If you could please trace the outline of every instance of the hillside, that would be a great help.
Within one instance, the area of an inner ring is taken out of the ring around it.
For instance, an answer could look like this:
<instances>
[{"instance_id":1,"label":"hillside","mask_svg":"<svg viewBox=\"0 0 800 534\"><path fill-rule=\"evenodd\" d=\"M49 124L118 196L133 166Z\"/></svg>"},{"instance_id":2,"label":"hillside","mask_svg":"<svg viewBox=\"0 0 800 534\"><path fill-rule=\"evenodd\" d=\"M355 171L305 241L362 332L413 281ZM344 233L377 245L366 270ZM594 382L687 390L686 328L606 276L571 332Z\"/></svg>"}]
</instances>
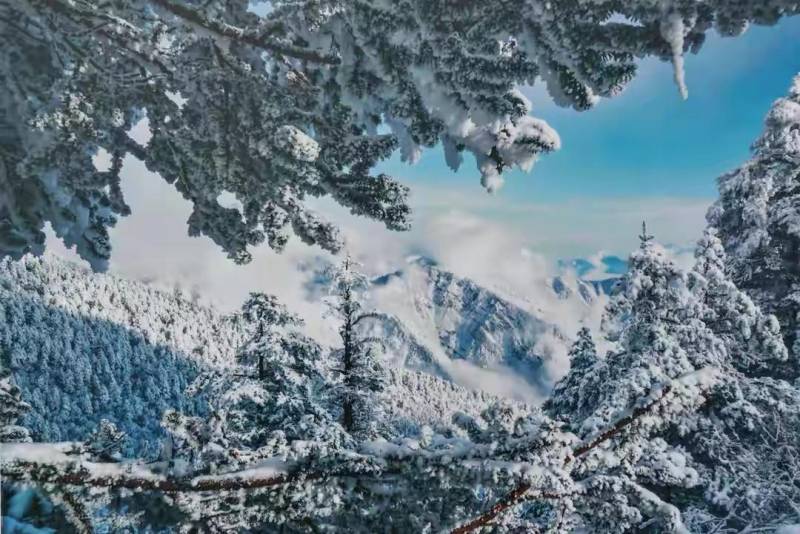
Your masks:
<instances>
[{"instance_id":1,"label":"hillside","mask_svg":"<svg viewBox=\"0 0 800 534\"><path fill-rule=\"evenodd\" d=\"M106 417L128 433L128 453L145 454L154 444L153 437L161 434L159 423L163 411L171 407L199 415L207 409L205 400L186 395L185 390L200 371L228 366L243 337L242 330L236 318L199 305L180 292L164 292L149 285L89 271L60 259L27 257L20 261L0 263L0 353L33 410L24 422L38 441L82 440ZM435 366L413 365L411 360L389 360L390 366L399 367L390 373L390 398L404 400L390 403L388 414L400 430L424 424L446 427L453 413L461 411L476 415L495 397L482 392L469 391L448 382L412 370L417 369L435 373ZM390 347L419 347L412 337L402 337L404 327L388 315L385 322L399 328L390 338Z\"/></svg>"},{"instance_id":2,"label":"hillside","mask_svg":"<svg viewBox=\"0 0 800 534\"><path fill-rule=\"evenodd\" d=\"M123 427L130 436L130 446L138 452L158 429L161 412L168 407L176 407L193 413L205 410L202 400L188 398L183 391L201 369L227 365L242 335L232 320L193 303L183 294L166 294L147 285L106 275L94 274L70 263L52 258L46 260L28 257L20 261L0 263L0 353L33 409L25 422L38 440L55 441L81 438L91 431L102 418L108 418Z\"/></svg>"}]
</instances>

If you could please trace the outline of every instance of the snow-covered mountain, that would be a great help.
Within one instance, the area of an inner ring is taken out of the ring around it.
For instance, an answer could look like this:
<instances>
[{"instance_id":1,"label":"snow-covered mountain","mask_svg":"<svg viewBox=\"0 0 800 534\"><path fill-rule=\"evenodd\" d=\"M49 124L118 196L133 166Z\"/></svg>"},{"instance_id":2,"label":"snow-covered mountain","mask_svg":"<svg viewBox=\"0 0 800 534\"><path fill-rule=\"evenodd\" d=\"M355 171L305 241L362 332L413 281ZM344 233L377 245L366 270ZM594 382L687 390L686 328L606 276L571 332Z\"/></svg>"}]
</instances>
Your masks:
<instances>
[{"instance_id":1,"label":"snow-covered mountain","mask_svg":"<svg viewBox=\"0 0 800 534\"><path fill-rule=\"evenodd\" d=\"M160 415L167 407L200 414L206 410L206 400L186 396L185 389L201 371L228 366L244 337L236 317L221 314L180 291L162 291L146 283L91 272L72 263L55 258L40 259L28 257L21 261L0 263L0 353L33 409L25 423L39 439L51 441L77 439L89 434L103 417L113 420L128 432L130 448L139 452L159 432ZM397 372L393 387L414 384L408 396L419 400L422 407L407 406L411 413L428 413L432 404L450 402L419 394L419 389L442 389L448 396L475 397L474 406L483 406L494 394L531 403L543 398L553 381L553 362L562 362L572 333L546 319L547 307L520 299L507 298L445 270L426 258L414 258L399 270L373 279L369 303L379 311L376 319L364 324L369 333L385 339L387 364ZM551 290L553 301L588 301L594 296L574 298L576 287L589 294L591 288L566 282L561 292ZM421 372L435 379L412 378ZM451 404L463 407L464 399ZM440 414L444 422L450 415Z\"/></svg>"},{"instance_id":2,"label":"snow-covered mountain","mask_svg":"<svg viewBox=\"0 0 800 534\"><path fill-rule=\"evenodd\" d=\"M207 409L207 399L188 396L185 390L199 372L231 366L235 352L244 339L242 328L236 317L223 315L211 308L199 305L184 293L160 291L147 284L95 273L61 259L26 257L19 262L0 262L0 355L32 408L24 422L38 441L82 440L106 417L128 433L127 453L145 454L161 431L159 424L163 411L172 407L189 414L203 414ZM446 426L457 410L475 415L496 398L488 393L466 389L445 380L449 375L440 369L434 356L416 341L400 321L387 315L381 326L391 347L402 348L404 357L393 362L387 395L402 402L392 402L389 411L393 425L404 428L416 425Z\"/></svg>"},{"instance_id":3,"label":"snow-covered mountain","mask_svg":"<svg viewBox=\"0 0 800 534\"><path fill-rule=\"evenodd\" d=\"M465 278L461 278L441 268L431 259L414 256L403 268L373 279L371 292L372 304L383 313L382 319L369 322L365 327L372 334L388 340L389 355L397 366L422 370L470 388L481 389L521 400L533 401L547 392L551 379L545 365L549 360L559 356L569 341L569 335L558 326L520 303L516 303Z\"/></svg>"},{"instance_id":4,"label":"snow-covered mountain","mask_svg":"<svg viewBox=\"0 0 800 534\"><path fill-rule=\"evenodd\" d=\"M562 260L558 262L558 268L563 274L553 279L553 289L558 293L570 297L574 289L570 288L564 279L573 279L573 287L577 289L577 294L588 303L592 301L599 295L610 295L614 293L622 276L628 269L627 261L617 256L611 255L600 255L594 258L576 258L569 260Z\"/></svg>"}]
</instances>

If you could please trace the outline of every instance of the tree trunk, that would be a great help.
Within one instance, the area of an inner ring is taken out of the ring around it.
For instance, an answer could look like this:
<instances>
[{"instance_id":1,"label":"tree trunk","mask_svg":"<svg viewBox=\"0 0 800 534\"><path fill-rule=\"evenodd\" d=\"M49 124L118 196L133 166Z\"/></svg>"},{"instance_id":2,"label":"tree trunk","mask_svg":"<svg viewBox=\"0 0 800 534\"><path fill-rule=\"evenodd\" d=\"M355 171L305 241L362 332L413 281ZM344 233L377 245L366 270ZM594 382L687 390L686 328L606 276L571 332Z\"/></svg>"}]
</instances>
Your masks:
<instances>
[{"instance_id":1,"label":"tree trunk","mask_svg":"<svg viewBox=\"0 0 800 534\"><path fill-rule=\"evenodd\" d=\"M353 350L352 349L352 322L348 319L345 324L344 337L343 372L343 379L345 390L343 401L343 426L349 432L354 431L354 413L353 400L350 394L351 384Z\"/></svg>"},{"instance_id":2,"label":"tree trunk","mask_svg":"<svg viewBox=\"0 0 800 534\"><path fill-rule=\"evenodd\" d=\"M353 316L351 304L352 294L348 289L344 294L344 300L345 320L342 332L343 344L343 356L342 367L344 388L342 424L346 431L352 432L355 426L353 401L351 393L352 384L353 350L353 339L354 331Z\"/></svg>"}]
</instances>

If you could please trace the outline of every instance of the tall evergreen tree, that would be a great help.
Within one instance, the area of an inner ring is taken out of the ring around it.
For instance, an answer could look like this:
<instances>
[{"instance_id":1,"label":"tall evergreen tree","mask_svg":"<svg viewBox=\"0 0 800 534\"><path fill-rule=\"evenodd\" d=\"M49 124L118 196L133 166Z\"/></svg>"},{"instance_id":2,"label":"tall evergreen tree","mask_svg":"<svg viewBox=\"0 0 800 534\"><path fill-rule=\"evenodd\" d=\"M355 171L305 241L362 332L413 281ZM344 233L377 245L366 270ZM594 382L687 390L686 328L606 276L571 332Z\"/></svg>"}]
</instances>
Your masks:
<instances>
[{"instance_id":1,"label":"tall evergreen tree","mask_svg":"<svg viewBox=\"0 0 800 534\"><path fill-rule=\"evenodd\" d=\"M0 369L0 442L31 442L31 437L29 431L24 427L19 425L19 420L31 409L30 405L23 401L20 389L14 384L10 372L6 369Z\"/></svg>"},{"instance_id":2,"label":"tall evergreen tree","mask_svg":"<svg viewBox=\"0 0 800 534\"><path fill-rule=\"evenodd\" d=\"M764 314L748 295L739 289L726 273L727 256L715 228L709 226L697 244L695 252L695 264L689 275L689 287L702 307L702 318L710 330L724 342L729 365L748 376L769 375L778 376L786 373L788 353L781 336L780 325L773 315Z\"/></svg>"},{"instance_id":3,"label":"tall evergreen tree","mask_svg":"<svg viewBox=\"0 0 800 534\"><path fill-rule=\"evenodd\" d=\"M751 528L772 528L790 520L799 493L796 475L782 472L780 465L797 465L800 451L800 391L784 380L769 376L787 357L775 320L765 315L727 278L723 269L725 255L713 229L709 229L698 243L695 268L688 274L682 272L644 230L639 250L630 256L630 267L620 293L609 304L603 326L614 346L598 365L593 366L596 404L588 418L572 402L550 402L552 414L568 421L577 432L589 435L649 389L674 377L713 372L714 380L700 401L690 396L679 396L672 416L662 418L653 434L634 440L615 455L621 466L635 473L635 480L679 507L690 532L742 531ZM682 403L701 409L679 409ZM567 376L564 384L576 380Z\"/></svg>"},{"instance_id":4,"label":"tall evergreen tree","mask_svg":"<svg viewBox=\"0 0 800 534\"><path fill-rule=\"evenodd\" d=\"M719 178L720 198L709 211L707 217L709 224L719 230L719 236L727 253L726 268L737 286L747 292L766 313L775 314L780 322L787 348L796 355L800 355L798 332L800 325L800 199L798 195L800 180L800 74L794 79L787 96L776 101L767 115L763 132L753 145L753 157L739 168ZM800 370L795 363L795 377Z\"/></svg>"},{"instance_id":5,"label":"tall evergreen tree","mask_svg":"<svg viewBox=\"0 0 800 534\"><path fill-rule=\"evenodd\" d=\"M579 331L576 339L569 350L570 366L569 372L555 385L550 397L545 403L544 407L548 412L557 416L561 414L568 414L571 419L582 420L593 410L596 404L595 394L599 389L599 383L605 370L603 363L598 357L595 344L590 329L583 326Z\"/></svg>"},{"instance_id":6,"label":"tall evergreen tree","mask_svg":"<svg viewBox=\"0 0 800 534\"><path fill-rule=\"evenodd\" d=\"M727 257L714 228L708 228L697 244L695 266L689 274L689 287L695 297L703 322L722 341L725 356L717 365L722 371L720 382L702 410L688 415L667 439L680 443L692 456L692 465L698 472L704 498L685 496L685 516L696 532L740 531L755 528L771 529L792 520L800 494L797 475L785 473L787 466L797 466L800 452L800 390L779 377L792 376L787 367L787 353L776 317L763 313L743 291L739 290L726 274Z\"/></svg>"},{"instance_id":7,"label":"tall evergreen tree","mask_svg":"<svg viewBox=\"0 0 800 534\"><path fill-rule=\"evenodd\" d=\"M359 265L348 254L341 263L330 271L331 294L327 301L330 310L341 322L339 333L341 340L341 347L336 351L341 379L340 397L342 414L342 424L347 431L355 433L366 431L374 420L379 410L379 402L376 396L383 390L385 377L379 358L378 348L381 344L380 340L363 336L359 327L375 314L364 312L362 300L364 291L370 286L366 275L359 271Z\"/></svg>"},{"instance_id":8,"label":"tall evergreen tree","mask_svg":"<svg viewBox=\"0 0 800 534\"><path fill-rule=\"evenodd\" d=\"M302 320L297 316L293 314L273 296L260 293L251 293L242 307L241 314L250 329L250 337L239 351L238 360L240 364L256 367L259 380L267 380L267 366L275 370L276 365L267 363L268 359L280 358L286 353L281 342L283 338L282 329L289 327L296 327L302 324Z\"/></svg>"}]
</instances>

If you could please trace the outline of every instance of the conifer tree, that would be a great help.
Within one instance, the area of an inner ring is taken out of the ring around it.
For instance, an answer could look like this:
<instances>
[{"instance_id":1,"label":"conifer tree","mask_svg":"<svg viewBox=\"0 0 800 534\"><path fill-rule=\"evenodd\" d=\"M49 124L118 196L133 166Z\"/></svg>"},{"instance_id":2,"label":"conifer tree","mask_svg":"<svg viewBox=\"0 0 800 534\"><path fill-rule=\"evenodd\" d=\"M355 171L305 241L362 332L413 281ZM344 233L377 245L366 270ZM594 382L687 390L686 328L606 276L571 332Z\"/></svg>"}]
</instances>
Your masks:
<instances>
[{"instance_id":1,"label":"conifer tree","mask_svg":"<svg viewBox=\"0 0 800 534\"><path fill-rule=\"evenodd\" d=\"M363 294L369 285L368 277L358 270L359 266L348 254L343 261L330 272L331 285L330 290L331 294L327 301L330 310L341 322L339 333L341 340L341 346L335 353L338 358L338 372L341 378L340 398L342 414L342 425L348 432L359 433L367 430L379 411L379 403L377 396L383 389L385 379L378 352L381 341L377 339L363 336L360 329L362 322L375 316L371 313L365 312L362 305Z\"/></svg>"},{"instance_id":2,"label":"conifer tree","mask_svg":"<svg viewBox=\"0 0 800 534\"><path fill-rule=\"evenodd\" d=\"M640 238L640 249L632 254L622 290L609 304L603 326L614 345L597 368L594 408L587 418L571 402L549 403L552 414L568 421L579 434L590 434L647 390L678 376L713 372L714 383L701 400L687 396L677 396L671 416L662 418L653 434L638 437L613 454L617 462L634 472L637 483L662 489L679 508L690 532L740 531L748 528L776 526L792 514L792 504L798 497L797 476L781 474L780 464L795 465L800 457L800 434L793 430L800 424L800 392L786 381L770 377L770 371L786 357L775 322L765 315L727 279L722 268L726 258L712 228L708 230L698 244L696 265L690 273L683 273L644 230ZM563 383L574 381L568 374ZM699 410L684 408L702 406Z\"/></svg>"},{"instance_id":3,"label":"conifer tree","mask_svg":"<svg viewBox=\"0 0 800 534\"><path fill-rule=\"evenodd\" d=\"M245 368L243 373L238 369L220 372L209 372L198 377L189 389L190 394L212 399L213 413L202 424L216 429L204 431L217 436L216 441L241 450L255 450L270 443L275 446L296 440L320 439L331 422L328 407L330 388L322 373L322 351L319 345L300 331L303 321L273 296L252 292L242 307L242 315L251 334L237 354L237 362ZM251 374L252 367L257 367L257 374Z\"/></svg>"},{"instance_id":4,"label":"conifer tree","mask_svg":"<svg viewBox=\"0 0 800 534\"><path fill-rule=\"evenodd\" d=\"M753 145L753 157L737 169L718 178L720 197L706 216L711 227L716 227L727 255L726 268L736 286L745 291L766 313L775 315L779 320L786 346L794 355L792 364L794 377L798 375L797 356L800 352L800 344L796 345L800 320L800 207L797 185L800 174L800 74L793 81L787 96L776 101L767 115L762 134Z\"/></svg>"},{"instance_id":5,"label":"conifer tree","mask_svg":"<svg viewBox=\"0 0 800 534\"><path fill-rule=\"evenodd\" d=\"M703 320L710 330L723 341L729 363L739 371L749 376L768 375L778 376L787 372L786 365L788 354L782 338L778 321L774 316L764 314L748 295L736 287L726 273L727 256L715 228L709 226L697 244L694 267L689 274L689 287L703 307Z\"/></svg>"},{"instance_id":6,"label":"conifer tree","mask_svg":"<svg viewBox=\"0 0 800 534\"><path fill-rule=\"evenodd\" d=\"M275 372L277 366L275 362L267 363L269 359L281 358L285 351L281 343L282 337L281 329L289 327L296 327L302 324L302 320L297 316L293 314L273 296L260 293L252 293L243 305L241 314L250 329L250 337L240 350L238 356L238 362L244 365L256 367L257 377L261 380L267 380L267 366Z\"/></svg>"},{"instance_id":7,"label":"conifer tree","mask_svg":"<svg viewBox=\"0 0 800 534\"><path fill-rule=\"evenodd\" d=\"M23 401L20 389L14 384L10 372L6 369L0 369L0 442L31 442L31 437L29 431L24 427L18 424L19 420L31 409L30 405Z\"/></svg>"},{"instance_id":8,"label":"conifer tree","mask_svg":"<svg viewBox=\"0 0 800 534\"><path fill-rule=\"evenodd\" d=\"M607 422L607 414L615 413L656 385L705 368L715 368L724 357L724 348L721 343L700 319L694 297L689 290L687 277L675 263L668 259L665 252L648 233L643 222L639 249L631 255L621 292L609 303L603 321L603 330L614 345L605 357L603 375L597 384L597 401L591 416L584 421L584 432Z\"/></svg>"},{"instance_id":9,"label":"conifer tree","mask_svg":"<svg viewBox=\"0 0 800 534\"><path fill-rule=\"evenodd\" d=\"M125 433L119 430L116 425L106 419L102 419L98 427L87 439L84 444L85 450L96 461L102 462L117 461L121 460L121 454L123 443L125 439Z\"/></svg>"},{"instance_id":10,"label":"conifer tree","mask_svg":"<svg viewBox=\"0 0 800 534\"><path fill-rule=\"evenodd\" d=\"M570 366L569 372L555 385L550 397L546 402L544 407L550 414L569 414L569 417L578 420L583 420L595 406L594 399L595 392L598 391L599 385L604 369L602 362L598 357L595 344L590 329L583 326L579 331L576 339L569 350Z\"/></svg>"}]
</instances>

